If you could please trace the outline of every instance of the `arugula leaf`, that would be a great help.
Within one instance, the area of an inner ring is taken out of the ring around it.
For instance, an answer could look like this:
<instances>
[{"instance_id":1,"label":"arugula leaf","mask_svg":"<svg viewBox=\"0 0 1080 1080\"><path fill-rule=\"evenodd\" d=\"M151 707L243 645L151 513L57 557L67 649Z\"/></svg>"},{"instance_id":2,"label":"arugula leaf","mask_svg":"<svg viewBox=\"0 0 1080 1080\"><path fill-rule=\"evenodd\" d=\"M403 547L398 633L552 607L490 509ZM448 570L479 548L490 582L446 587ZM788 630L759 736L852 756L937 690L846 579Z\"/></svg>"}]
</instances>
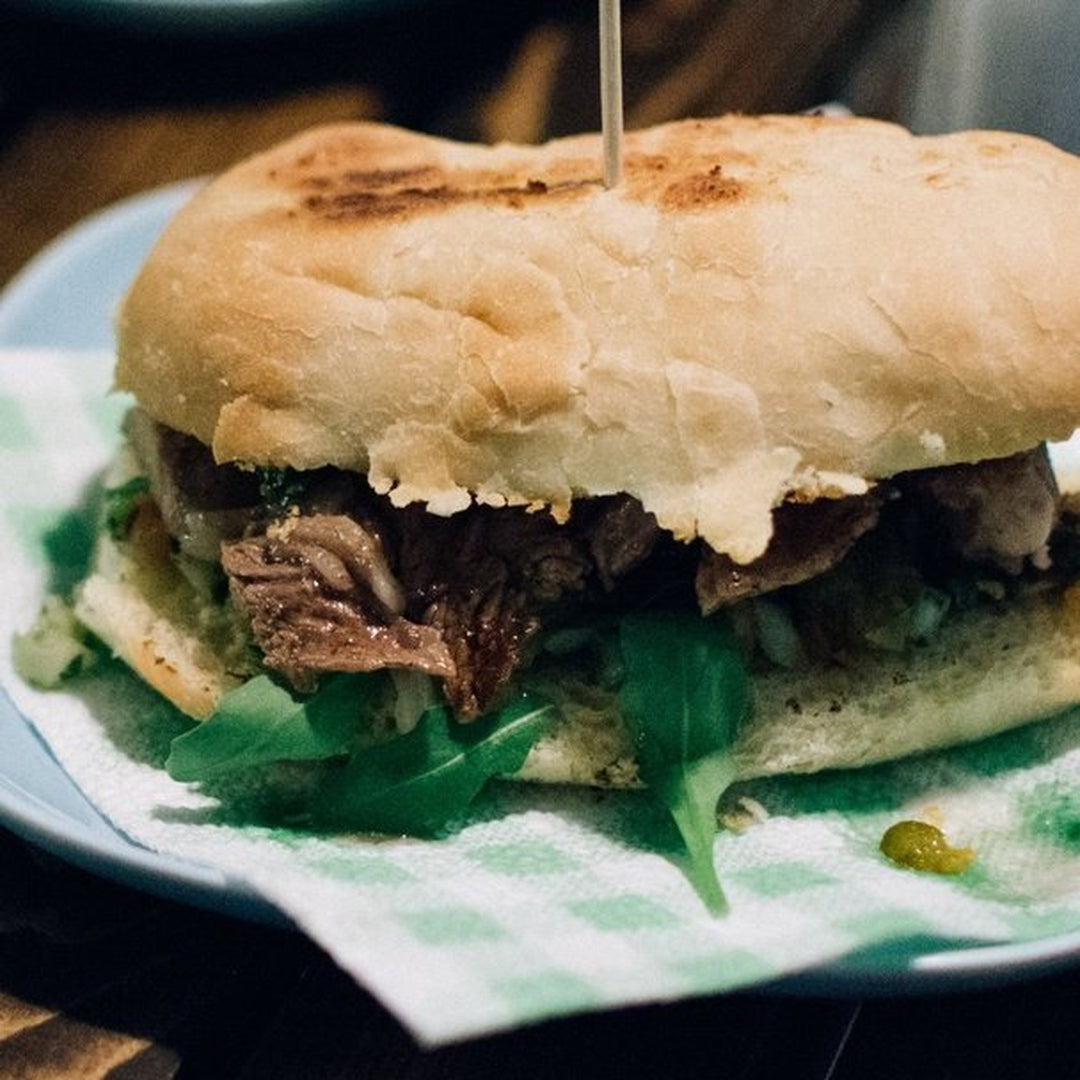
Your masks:
<instances>
[{"instance_id":1,"label":"arugula leaf","mask_svg":"<svg viewBox=\"0 0 1080 1080\"><path fill-rule=\"evenodd\" d=\"M130 531L132 520L140 503L149 497L150 489L148 477L140 475L131 478L119 486L106 489L104 493L104 526L110 537L115 540L124 540Z\"/></svg>"},{"instance_id":2,"label":"arugula leaf","mask_svg":"<svg viewBox=\"0 0 1080 1080\"><path fill-rule=\"evenodd\" d=\"M523 696L494 714L467 724L454 721L445 707L428 708L413 730L388 741L357 750L345 765L321 785L314 809L315 822L326 827L348 828L394 835L432 835L464 810L490 778L520 769L532 745L546 731L556 716L552 707Z\"/></svg>"},{"instance_id":3,"label":"arugula leaf","mask_svg":"<svg viewBox=\"0 0 1080 1080\"><path fill-rule=\"evenodd\" d=\"M467 725L455 722L444 707L428 708L412 731L370 745L358 746L356 735L378 689L377 677L362 674L330 676L313 696L299 697L264 674L225 695L216 714L172 741L166 768L179 781L207 781L278 761L327 761L307 813L317 826L394 834L431 835L463 811L490 777L518 770L533 744L556 718L552 708L524 696L491 716Z\"/></svg>"},{"instance_id":4,"label":"arugula leaf","mask_svg":"<svg viewBox=\"0 0 1080 1080\"><path fill-rule=\"evenodd\" d=\"M361 675L338 675L327 679L315 694L300 699L266 675L258 675L224 696L216 714L172 741L166 768L172 778L182 781L201 781L280 760L322 760L348 751L372 690L371 678Z\"/></svg>"},{"instance_id":5,"label":"arugula leaf","mask_svg":"<svg viewBox=\"0 0 1080 1080\"><path fill-rule=\"evenodd\" d=\"M749 711L750 685L732 632L724 621L665 613L629 615L621 623L619 639L627 672L619 693L620 707L635 743L642 777L650 790L672 814L689 854L689 878L711 911L724 911L727 904L716 873L712 852L717 825L716 806L720 795L735 777L730 748L739 725Z\"/></svg>"}]
</instances>

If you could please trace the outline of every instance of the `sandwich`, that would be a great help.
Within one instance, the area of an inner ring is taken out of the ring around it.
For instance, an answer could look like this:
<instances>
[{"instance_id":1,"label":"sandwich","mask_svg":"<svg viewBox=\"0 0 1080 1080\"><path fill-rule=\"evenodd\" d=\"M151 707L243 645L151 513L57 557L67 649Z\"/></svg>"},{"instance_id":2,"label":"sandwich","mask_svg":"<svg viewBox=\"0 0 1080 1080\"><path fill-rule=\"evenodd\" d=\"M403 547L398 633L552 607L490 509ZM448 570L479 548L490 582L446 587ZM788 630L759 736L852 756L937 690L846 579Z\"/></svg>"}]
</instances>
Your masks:
<instances>
[{"instance_id":1,"label":"sandwich","mask_svg":"<svg viewBox=\"0 0 1080 1080\"><path fill-rule=\"evenodd\" d=\"M319 127L241 163L203 188L165 229L117 313L116 388L133 396L121 451L107 479L95 563L70 600L76 623L194 721L168 760L174 777L207 783L229 771L307 762L311 820L364 830L429 833L447 825L490 777L651 789L672 812L698 869L707 864L718 796L733 782L765 775L856 767L984 737L1080 703L1080 526L1047 450L1080 427L1080 161L1038 139L994 131L919 138L891 123L834 116L732 116L672 123L626 134L622 184L603 187L599 136L575 136L532 147L468 145L373 123ZM437 786L453 774L446 800L418 794L417 775Z\"/></svg>"}]
</instances>

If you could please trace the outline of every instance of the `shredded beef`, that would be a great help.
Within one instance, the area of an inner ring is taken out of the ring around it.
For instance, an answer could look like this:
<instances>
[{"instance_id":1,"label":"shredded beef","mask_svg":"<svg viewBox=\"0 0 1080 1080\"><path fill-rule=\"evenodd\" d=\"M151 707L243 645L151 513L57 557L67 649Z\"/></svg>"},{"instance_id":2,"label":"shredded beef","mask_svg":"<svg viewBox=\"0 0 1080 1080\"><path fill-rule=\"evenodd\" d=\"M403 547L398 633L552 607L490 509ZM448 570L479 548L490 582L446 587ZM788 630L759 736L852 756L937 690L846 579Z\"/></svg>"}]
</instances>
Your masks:
<instances>
[{"instance_id":1,"label":"shredded beef","mask_svg":"<svg viewBox=\"0 0 1080 1080\"><path fill-rule=\"evenodd\" d=\"M255 639L263 650L267 665L286 674L299 687L309 687L318 673L333 671L370 671L385 667L409 668L445 678L454 675L455 665L438 628L416 624L401 615L402 601L374 531L346 516L312 515L259 536L223 544L221 555L235 605L249 618Z\"/></svg>"},{"instance_id":2,"label":"shredded beef","mask_svg":"<svg viewBox=\"0 0 1080 1080\"><path fill-rule=\"evenodd\" d=\"M398 511L369 497L367 507L354 504L349 514L300 514L258 535L222 545L222 561L236 606L247 615L267 665L286 674L297 686L309 686L320 672L404 667L442 677L446 699L460 718L476 717L496 701L524 660L546 617L567 598L583 596L598 575L598 557L604 561L603 581L640 563L648 552L648 527L639 528L638 539L619 545L611 534L611 514L628 521L633 514L602 499L580 526L561 527L548 515L517 509L476 508L450 518L435 517L415 506Z\"/></svg>"},{"instance_id":3,"label":"shredded beef","mask_svg":"<svg viewBox=\"0 0 1080 1080\"><path fill-rule=\"evenodd\" d=\"M589 500L562 527L549 515L516 508L476 508L450 518L435 518L415 506L400 514L399 576L424 624L440 628L455 661L456 673L445 681L446 696L459 716L476 716L497 698L526 657L545 621L564 604L577 602L597 588L604 591L647 559L659 534L654 519L634 500L622 496Z\"/></svg>"},{"instance_id":4,"label":"shredded beef","mask_svg":"<svg viewBox=\"0 0 1080 1080\"><path fill-rule=\"evenodd\" d=\"M575 523L584 533L596 571L605 589L609 591L615 587L616 582L644 563L656 548L662 534L654 515L645 511L638 500L626 495L586 500L575 512Z\"/></svg>"},{"instance_id":5,"label":"shredded beef","mask_svg":"<svg viewBox=\"0 0 1080 1080\"><path fill-rule=\"evenodd\" d=\"M548 514L532 514L520 509L476 508L450 518L434 518L416 506L401 512L399 520L399 576L410 598L409 607L426 626L438 627L455 661L455 673L444 682L446 696L457 714L468 718L483 712L497 697L522 662L543 621L543 616L566 596L584 591L591 567L585 546L571 531L560 528Z\"/></svg>"},{"instance_id":6,"label":"shredded beef","mask_svg":"<svg viewBox=\"0 0 1080 1080\"><path fill-rule=\"evenodd\" d=\"M935 570L955 562L983 564L1015 575L1029 559L1039 566L1046 563L1049 539L1059 515L1059 495L1044 447L1005 458L906 473L866 495L779 506L774 512L774 534L765 555L745 566L704 547L694 581L700 608L705 615L743 599L814 579L839 563L861 536L877 526L885 503L895 497L900 509L896 516L912 544L919 562Z\"/></svg>"}]
</instances>

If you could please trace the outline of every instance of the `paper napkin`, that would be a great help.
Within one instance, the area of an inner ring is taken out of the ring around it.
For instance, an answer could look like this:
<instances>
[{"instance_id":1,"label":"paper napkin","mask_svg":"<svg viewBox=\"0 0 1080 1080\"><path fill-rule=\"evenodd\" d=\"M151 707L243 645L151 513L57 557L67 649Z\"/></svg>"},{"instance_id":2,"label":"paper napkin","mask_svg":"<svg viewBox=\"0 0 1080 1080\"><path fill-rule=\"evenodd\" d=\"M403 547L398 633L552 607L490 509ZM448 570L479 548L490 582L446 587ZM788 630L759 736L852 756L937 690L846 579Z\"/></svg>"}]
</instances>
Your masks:
<instances>
[{"instance_id":1,"label":"paper napkin","mask_svg":"<svg viewBox=\"0 0 1080 1080\"><path fill-rule=\"evenodd\" d=\"M756 783L744 789L755 823L717 836L715 855L731 911L719 917L706 911L680 869L678 851L663 823L640 796L498 785L480 800L472 820L444 841L327 838L233 823L227 808L167 776L160 765L176 721L151 695L118 672L91 689L41 693L23 686L11 671L10 636L29 625L58 566L47 557L97 471L113 452L125 401L107 394L112 360L108 355L33 350L0 352L0 681L77 784L121 832L149 848L224 869L272 901L388 1007L423 1045L463 1039L558 1015L754 986L895 946L897 957L916 947L1028 942L1080 930L1080 711L961 750L858 772ZM938 821L953 841L974 848L977 862L960 878L902 871L879 855L878 842L889 824L912 817ZM1080 948L1069 936L1060 948Z\"/></svg>"}]
</instances>

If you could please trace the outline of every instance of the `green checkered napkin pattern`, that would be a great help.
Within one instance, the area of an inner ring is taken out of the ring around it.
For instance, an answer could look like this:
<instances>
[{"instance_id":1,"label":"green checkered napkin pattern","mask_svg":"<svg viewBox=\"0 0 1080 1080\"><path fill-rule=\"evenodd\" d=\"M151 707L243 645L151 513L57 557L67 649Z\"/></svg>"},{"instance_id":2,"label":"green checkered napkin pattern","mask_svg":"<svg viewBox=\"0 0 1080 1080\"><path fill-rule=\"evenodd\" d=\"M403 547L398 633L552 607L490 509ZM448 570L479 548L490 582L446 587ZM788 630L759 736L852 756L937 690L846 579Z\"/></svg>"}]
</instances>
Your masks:
<instances>
[{"instance_id":1,"label":"green checkered napkin pattern","mask_svg":"<svg viewBox=\"0 0 1080 1080\"><path fill-rule=\"evenodd\" d=\"M31 717L79 785L122 831L152 848L219 867L249 883L281 908L399 1017L420 1041L434 1045L566 1013L747 987L823 965L898 964L906 954L947 944L1019 943L1080 930L1080 713L962 750L856 773L758 783L745 790L757 823L717 837L715 852L731 911L717 918L705 911L682 874L672 828L639 794L566 791L498 784L482 797L469 824L444 839L430 842L321 837L235 824L211 798L171 781L159 767L166 739L152 724L171 722L150 693L115 673L88 695L34 693L13 679L7 654L11 631L31 619L48 578L64 580L55 555L86 541L66 533L68 513L113 448L123 401L107 398L109 357L37 351L0 353L0 541L3 545L0 673L24 714ZM979 860L959 879L915 874L890 866L876 851L885 827L907 817L938 818L952 839L975 848Z\"/></svg>"}]
</instances>

